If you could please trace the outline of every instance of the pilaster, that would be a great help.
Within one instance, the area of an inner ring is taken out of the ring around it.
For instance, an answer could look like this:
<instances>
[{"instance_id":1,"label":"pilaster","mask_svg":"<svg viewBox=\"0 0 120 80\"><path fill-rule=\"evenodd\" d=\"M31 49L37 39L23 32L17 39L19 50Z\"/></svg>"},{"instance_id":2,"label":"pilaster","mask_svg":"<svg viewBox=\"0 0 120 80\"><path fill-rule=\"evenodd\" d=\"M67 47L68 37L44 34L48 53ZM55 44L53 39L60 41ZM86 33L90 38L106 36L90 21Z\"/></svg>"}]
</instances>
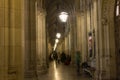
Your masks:
<instances>
[{"instance_id":1,"label":"pilaster","mask_svg":"<svg viewBox=\"0 0 120 80\"><path fill-rule=\"evenodd\" d=\"M114 11L113 11L114 9L113 8L109 8L109 6L110 6L114 7L111 5L110 4L112 0L108 2L107 0L102 1L102 0L100 1L98 0L97 4L98 6L98 24L97 33L97 37L96 42L97 40L97 46L95 47L99 49L97 49L96 60L97 58L96 62L97 60L96 65L97 63L96 68L96 76L97 74L96 78L100 80L108 80L113 79L111 80L115 79L116 72L115 71L116 66L115 63L115 54L114 49L115 51L114 40L114 34L113 36L114 32L113 23L115 21L111 21L113 20L114 13L113 15ZM111 3L114 4L114 1ZM113 13L109 13L109 11L111 12ZM113 10L110 10L111 9Z\"/></svg>"},{"instance_id":2,"label":"pilaster","mask_svg":"<svg viewBox=\"0 0 120 80\"><path fill-rule=\"evenodd\" d=\"M9 46L8 40L9 42L8 37L8 31L9 33L8 29L9 31L8 26L8 19L7 21L8 17L8 9L5 5L7 2L7 0L0 0L1 4L0 2L0 18L1 16L0 21L0 53L1 51L0 56L0 73L1 75L0 76L1 80L8 80L8 48L9 50L8 44Z\"/></svg>"},{"instance_id":3,"label":"pilaster","mask_svg":"<svg viewBox=\"0 0 120 80\"><path fill-rule=\"evenodd\" d=\"M0 45L2 54L1 56L3 60L0 60L1 61L2 61L1 65L1 69L2 69L0 74L2 74L1 76L1 80L11 80L15 79L19 80L23 79L23 66L22 61L23 57L22 48L22 34L21 36L22 30L22 18L23 20L22 15L23 8L22 6L23 1L21 0L16 1L14 0L8 1L10 0L1 0L1 5L0 10L1 14L0 12L1 19L0 21L2 21L0 25L1 27L1 36L0 36L1 38L0 42L2 42L1 47Z\"/></svg>"},{"instance_id":4,"label":"pilaster","mask_svg":"<svg viewBox=\"0 0 120 80\"><path fill-rule=\"evenodd\" d=\"M48 67L47 63L48 65L47 58L48 58L47 55L48 57L47 53L46 49L47 50L46 42L47 44L46 35L46 27L45 22L46 14L45 10L42 9L37 6L38 10L37 8L36 20L37 22L36 29L36 33L37 37L35 38L37 38L36 42L37 40L36 44L37 50L36 48L37 52L36 54L37 58L37 72L39 77L39 74L44 73L47 71L47 65Z\"/></svg>"},{"instance_id":5,"label":"pilaster","mask_svg":"<svg viewBox=\"0 0 120 80\"><path fill-rule=\"evenodd\" d=\"M24 56L25 60L24 58L24 79L27 80L35 80L37 78L36 71L36 21L35 6L35 2L34 0L28 1L30 0L26 0L25 3L25 8L24 6L25 10L24 8L25 14L24 12L25 16L25 25L24 29L25 33L25 40L24 44L25 42L24 46L25 44L25 48L24 51L25 49L24 54L25 52Z\"/></svg>"}]
</instances>

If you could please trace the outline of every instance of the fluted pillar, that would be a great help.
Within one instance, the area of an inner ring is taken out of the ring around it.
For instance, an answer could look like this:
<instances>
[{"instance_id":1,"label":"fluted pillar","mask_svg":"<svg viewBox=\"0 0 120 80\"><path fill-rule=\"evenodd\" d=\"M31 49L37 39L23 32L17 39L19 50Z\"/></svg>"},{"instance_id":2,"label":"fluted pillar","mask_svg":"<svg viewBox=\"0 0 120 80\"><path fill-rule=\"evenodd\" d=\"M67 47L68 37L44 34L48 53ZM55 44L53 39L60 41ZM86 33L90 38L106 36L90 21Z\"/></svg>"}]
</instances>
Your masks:
<instances>
[{"instance_id":1,"label":"fluted pillar","mask_svg":"<svg viewBox=\"0 0 120 80\"><path fill-rule=\"evenodd\" d=\"M22 42L23 38L22 29L23 31L23 24L25 24L21 21L25 18L23 18L23 14L24 8L23 10L24 5L24 1L22 0L0 0L0 18L1 16L0 21L1 21L0 24L0 39L1 37L0 44L1 42L0 46L0 50L1 54L0 53L1 60L0 65L1 63L0 67L1 71L0 72L1 75L0 76L1 80L19 80L23 79L23 46Z\"/></svg>"},{"instance_id":2,"label":"fluted pillar","mask_svg":"<svg viewBox=\"0 0 120 80\"><path fill-rule=\"evenodd\" d=\"M70 42L70 43L69 47L70 45L69 49L70 47L71 59L71 63L74 64L75 64L75 53L77 46L76 48L77 44L76 46L77 41L76 43L77 39L76 41L77 36L76 33L77 35L76 29L77 25L76 27L76 20L74 14L75 16L75 13L72 15L71 16L69 19L69 24L70 30L68 38L68 42Z\"/></svg>"},{"instance_id":3,"label":"fluted pillar","mask_svg":"<svg viewBox=\"0 0 120 80\"><path fill-rule=\"evenodd\" d=\"M82 53L81 51L82 55L82 60L85 61L86 61L86 55L88 51L87 48L87 16L86 9L86 5L85 1L81 1L82 3L81 2L82 6L82 10L80 15L81 17L81 37L82 41L81 39L82 45L82 51L81 49Z\"/></svg>"},{"instance_id":4,"label":"fluted pillar","mask_svg":"<svg viewBox=\"0 0 120 80\"><path fill-rule=\"evenodd\" d=\"M65 53L68 54L69 54L69 36L65 37Z\"/></svg>"},{"instance_id":5,"label":"fluted pillar","mask_svg":"<svg viewBox=\"0 0 120 80\"><path fill-rule=\"evenodd\" d=\"M93 19L92 17L93 24L93 28L94 32L93 36L93 40L94 54L93 54L95 61L94 66L96 70L95 69L95 74L94 75L95 79L98 79L100 72L99 73L100 69L100 59L99 46L99 42L98 44L99 40L99 36L101 36L99 33L100 26L99 28L100 24L101 26L100 21L100 17L102 16L97 16L101 14L97 11L101 11L97 8L100 8L98 7L99 5L97 4L101 4L96 0L92 0L93 5L92 6L93 9L92 12Z\"/></svg>"},{"instance_id":6,"label":"fluted pillar","mask_svg":"<svg viewBox=\"0 0 120 80\"><path fill-rule=\"evenodd\" d=\"M108 2L107 0L102 1L98 0L97 4L98 6L97 5L98 12L97 10L98 14L98 27L95 29L97 29L96 34L97 38L96 36L96 44L97 42L96 49L97 47L96 51L97 49L96 58L97 59L96 62L97 60L96 65L97 63L96 68L96 76L97 74L96 78L99 80L115 80L116 78L116 72L115 67L116 69L115 58L115 50L114 29L113 25L114 21L113 18L114 12L114 8L112 5L110 9L109 6L110 8L110 4L114 4L114 1L112 0ZM108 12L110 11L111 13ZM95 3L94 5L96 5Z\"/></svg>"},{"instance_id":7,"label":"fluted pillar","mask_svg":"<svg viewBox=\"0 0 120 80\"><path fill-rule=\"evenodd\" d=\"M82 36L81 30L81 26L82 28L81 23L81 18L80 13L79 11L76 15L77 23L77 47L81 52L82 48L82 41L81 43L82 39L81 34Z\"/></svg>"},{"instance_id":8,"label":"fluted pillar","mask_svg":"<svg viewBox=\"0 0 120 80\"><path fill-rule=\"evenodd\" d=\"M24 21L25 25L24 29L25 33L25 41L24 43L25 47L24 51L25 49L24 54L25 52L24 57L24 79L27 80L31 80L36 79L37 75L36 74L36 16L35 12L36 14L35 10L36 12L35 7L35 2L34 0L28 1L30 0L26 0L25 3L25 14L24 12L25 16L24 15L25 19L25 23Z\"/></svg>"},{"instance_id":9,"label":"fluted pillar","mask_svg":"<svg viewBox=\"0 0 120 80\"><path fill-rule=\"evenodd\" d=\"M0 58L0 73L1 75L0 76L1 80L8 80L8 54L9 44L8 40L9 42L8 38L9 34L8 36L9 31L9 27L8 20L9 22L8 17L8 7L6 5L8 4L7 0L0 0L1 4L0 2L0 18L1 16L0 21L0 39L1 37L0 42L0 53L1 51Z\"/></svg>"},{"instance_id":10,"label":"fluted pillar","mask_svg":"<svg viewBox=\"0 0 120 80\"><path fill-rule=\"evenodd\" d=\"M40 11L41 10L37 11L37 30L36 28L37 32L36 31L37 35L37 44L36 42L37 48L37 72L39 73L43 72L47 70L47 66L46 59L47 58L46 55L47 57L46 52L46 29L45 31L46 28L45 23L45 19L46 15L45 11L42 10Z\"/></svg>"},{"instance_id":11,"label":"fluted pillar","mask_svg":"<svg viewBox=\"0 0 120 80\"><path fill-rule=\"evenodd\" d=\"M10 1L8 0L8 4L9 10L8 9L9 13L9 21L10 19L9 24L9 47L8 62L8 74L9 72L8 76L8 80L11 80L16 79L21 80L20 78L22 77L18 75L23 72L20 71L23 71L19 68L21 68L23 63L22 60L23 60L22 55L23 55L22 52L22 25L23 27L22 22L23 18L22 13L23 9L22 4L24 7L24 5L21 0L15 1L17 0L12 0ZM23 80L23 77L22 78Z\"/></svg>"}]
</instances>

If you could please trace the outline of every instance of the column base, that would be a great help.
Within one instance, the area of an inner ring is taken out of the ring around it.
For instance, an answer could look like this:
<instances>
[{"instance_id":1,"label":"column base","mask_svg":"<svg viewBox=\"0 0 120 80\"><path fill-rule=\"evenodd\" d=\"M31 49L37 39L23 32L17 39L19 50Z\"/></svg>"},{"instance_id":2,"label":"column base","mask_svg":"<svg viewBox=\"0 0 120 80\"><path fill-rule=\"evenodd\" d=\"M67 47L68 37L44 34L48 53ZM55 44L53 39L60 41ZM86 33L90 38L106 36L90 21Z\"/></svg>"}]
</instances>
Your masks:
<instances>
[{"instance_id":1,"label":"column base","mask_svg":"<svg viewBox=\"0 0 120 80\"><path fill-rule=\"evenodd\" d=\"M48 70L47 65L41 66L42 65L38 65L37 68L37 73L38 77L39 75L47 73Z\"/></svg>"},{"instance_id":2,"label":"column base","mask_svg":"<svg viewBox=\"0 0 120 80\"><path fill-rule=\"evenodd\" d=\"M97 71L95 74L95 80L120 80L120 79L113 77L115 78L108 76L107 75L106 71Z\"/></svg>"}]
</instances>

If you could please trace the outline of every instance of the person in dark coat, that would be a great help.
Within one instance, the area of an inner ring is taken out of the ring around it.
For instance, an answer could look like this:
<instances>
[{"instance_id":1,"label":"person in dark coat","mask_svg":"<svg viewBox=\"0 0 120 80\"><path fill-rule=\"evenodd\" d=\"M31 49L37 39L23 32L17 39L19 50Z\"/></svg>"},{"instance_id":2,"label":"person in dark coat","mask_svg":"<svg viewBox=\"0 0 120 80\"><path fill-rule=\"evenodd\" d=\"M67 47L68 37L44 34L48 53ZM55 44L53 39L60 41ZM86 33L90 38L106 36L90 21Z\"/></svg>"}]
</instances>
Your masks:
<instances>
[{"instance_id":1,"label":"person in dark coat","mask_svg":"<svg viewBox=\"0 0 120 80\"><path fill-rule=\"evenodd\" d=\"M56 63L57 63L58 60L58 56L56 51L53 52L53 57Z\"/></svg>"},{"instance_id":2,"label":"person in dark coat","mask_svg":"<svg viewBox=\"0 0 120 80\"><path fill-rule=\"evenodd\" d=\"M69 65L71 61L71 57L72 56L68 55L66 57L65 65Z\"/></svg>"},{"instance_id":3,"label":"person in dark coat","mask_svg":"<svg viewBox=\"0 0 120 80\"><path fill-rule=\"evenodd\" d=\"M66 59L66 56L64 52L62 52L61 55L61 62L64 63L65 63Z\"/></svg>"},{"instance_id":4,"label":"person in dark coat","mask_svg":"<svg viewBox=\"0 0 120 80\"><path fill-rule=\"evenodd\" d=\"M80 51L76 51L75 55L76 67L78 76L80 73L80 64L81 62Z\"/></svg>"}]
</instances>

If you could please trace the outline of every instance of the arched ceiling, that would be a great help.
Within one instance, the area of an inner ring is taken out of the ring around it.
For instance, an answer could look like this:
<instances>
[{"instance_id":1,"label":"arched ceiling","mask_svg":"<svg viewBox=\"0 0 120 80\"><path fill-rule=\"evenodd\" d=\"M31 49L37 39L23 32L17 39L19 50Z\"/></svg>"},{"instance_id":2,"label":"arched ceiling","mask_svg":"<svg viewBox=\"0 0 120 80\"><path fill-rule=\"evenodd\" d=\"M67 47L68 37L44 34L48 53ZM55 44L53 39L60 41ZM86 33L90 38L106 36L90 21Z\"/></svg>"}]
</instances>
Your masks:
<instances>
[{"instance_id":1,"label":"arched ceiling","mask_svg":"<svg viewBox=\"0 0 120 80\"><path fill-rule=\"evenodd\" d=\"M70 16L74 9L74 0L46 0L45 2L45 6L47 14L46 18L48 34L50 43L51 43L53 46L55 41L56 35L57 31L58 32L62 34L62 39L60 40L64 39L65 32L66 26L65 28L66 23L62 23L59 19L58 17L59 13L63 11L68 12L69 16Z\"/></svg>"}]
</instances>

